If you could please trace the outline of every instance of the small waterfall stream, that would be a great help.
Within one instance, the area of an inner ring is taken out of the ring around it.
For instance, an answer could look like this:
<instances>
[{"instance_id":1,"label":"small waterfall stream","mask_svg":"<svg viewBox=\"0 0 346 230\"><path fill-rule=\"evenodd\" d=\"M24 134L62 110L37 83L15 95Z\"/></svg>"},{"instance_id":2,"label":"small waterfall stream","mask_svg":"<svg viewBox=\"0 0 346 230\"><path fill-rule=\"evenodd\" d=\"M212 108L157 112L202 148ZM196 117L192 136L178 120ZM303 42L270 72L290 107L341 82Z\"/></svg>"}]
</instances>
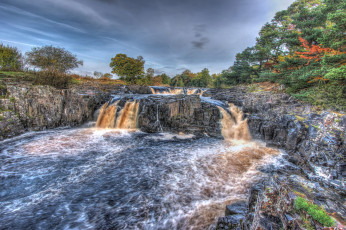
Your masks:
<instances>
[{"instance_id":1,"label":"small waterfall stream","mask_svg":"<svg viewBox=\"0 0 346 230\"><path fill-rule=\"evenodd\" d=\"M224 140L208 137L197 138L193 135L162 133L151 134L133 130L137 128L137 122L141 99L124 101L118 98L103 105L97 119L95 128L79 128L45 131L27 134L0 143L0 224L0 229L177 229L212 229L215 225L217 218L223 214L226 205L236 201L246 199L249 187L264 176L260 169L282 167L283 161L278 150L267 148L264 144L252 141L241 110L230 104L228 108L221 102L216 103L222 115L221 123ZM159 103L155 111L157 123L159 121ZM203 98L211 103L215 101ZM232 142L236 139L244 142Z\"/></svg>"},{"instance_id":2,"label":"small waterfall stream","mask_svg":"<svg viewBox=\"0 0 346 230\"><path fill-rule=\"evenodd\" d=\"M242 140L249 141L251 140L251 136L249 130L247 122L247 119L243 119L243 113L239 108L232 104L229 104L229 107L228 111L223 108L219 106L218 107L220 110L223 116L221 121L222 129L222 136L227 140Z\"/></svg>"},{"instance_id":3,"label":"small waterfall stream","mask_svg":"<svg viewBox=\"0 0 346 230\"><path fill-rule=\"evenodd\" d=\"M118 112L117 111L119 100L110 104L109 102L108 102L101 107L100 113L97 120L96 125L97 128L106 128L129 129L136 129L137 127L137 119L139 103L135 100L131 102L131 101L126 102L123 108Z\"/></svg>"},{"instance_id":4,"label":"small waterfall stream","mask_svg":"<svg viewBox=\"0 0 346 230\"><path fill-rule=\"evenodd\" d=\"M196 88L179 88L161 87L157 87L151 86L153 87L150 87L152 94L161 95L174 95L178 94L195 95L201 95L203 94L205 90L204 89Z\"/></svg>"}]
</instances>

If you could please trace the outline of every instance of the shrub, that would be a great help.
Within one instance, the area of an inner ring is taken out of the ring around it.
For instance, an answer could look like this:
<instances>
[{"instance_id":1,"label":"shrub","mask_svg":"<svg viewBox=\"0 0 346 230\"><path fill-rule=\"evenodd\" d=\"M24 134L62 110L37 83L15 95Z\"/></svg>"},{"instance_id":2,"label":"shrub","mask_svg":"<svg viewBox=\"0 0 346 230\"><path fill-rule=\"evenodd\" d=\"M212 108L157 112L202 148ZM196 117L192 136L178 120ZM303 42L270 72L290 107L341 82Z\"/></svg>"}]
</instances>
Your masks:
<instances>
[{"instance_id":1,"label":"shrub","mask_svg":"<svg viewBox=\"0 0 346 230\"><path fill-rule=\"evenodd\" d=\"M76 68L81 65L83 65L83 61L77 59L77 57L70 52L62 48L55 47L51 46L46 46L42 47L34 47L31 51L26 53L27 59L28 64L39 68L42 70L47 71L62 72L66 72L72 69Z\"/></svg>"},{"instance_id":2,"label":"shrub","mask_svg":"<svg viewBox=\"0 0 346 230\"><path fill-rule=\"evenodd\" d=\"M308 213L312 218L320 223L324 226L330 227L334 226L335 222L333 218L332 218L327 214L325 210L324 210L318 206L308 201L301 197L298 197L295 201L294 205L297 210L302 210Z\"/></svg>"},{"instance_id":3,"label":"shrub","mask_svg":"<svg viewBox=\"0 0 346 230\"><path fill-rule=\"evenodd\" d=\"M4 46L6 45L0 44L0 70L5 71L18 71L22 69L23 65L22 59L22 55L16 47Z\"/></svg>"},{"instance_id":4,"label":"shrub","mask_svg":"<svg viewBox=\"0 0 346 230\"><path fill-rule=\"evenodd\" d=\"M37 73L35 77L34 84L39 85L49 85L59 89L63 89L67 88L70 83L71 83L72 77L67 75L63 73L48 71L43 71L38 73Z\"/></svg>"},{"instance_id":5,"label":"shrub","mask_svg":"<svg viewBox=\"0 0 346 230\"><path fill-rule=\"evenodd\" d=\"M338 84L335 82L325 84L323 83L310 88L306 90L303 90L296 94L291 94L295 97L301 100L309 102L316 106L320 106L323 108L331 108L337 110L341 110L341 111L346 109L346 89L345 85L341 82Z\"/></svg>"}]
</instances>

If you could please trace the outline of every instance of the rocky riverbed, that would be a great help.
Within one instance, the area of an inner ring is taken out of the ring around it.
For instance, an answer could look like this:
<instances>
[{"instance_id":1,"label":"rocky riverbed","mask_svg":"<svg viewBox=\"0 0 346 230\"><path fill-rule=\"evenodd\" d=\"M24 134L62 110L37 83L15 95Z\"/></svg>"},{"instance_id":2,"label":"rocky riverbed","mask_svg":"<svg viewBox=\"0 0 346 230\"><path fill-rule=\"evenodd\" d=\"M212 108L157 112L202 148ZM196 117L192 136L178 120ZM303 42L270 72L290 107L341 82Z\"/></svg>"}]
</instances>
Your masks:
<instances>
[{"instance_id":1,"label":"rocky riverbed","mask_svg":"<svg viewBox=\"0 0 346 230\"><path fill-rule=\"evenodd\" d=\"M145 97L153 92L149 87L131 86L103 86L77 85L72 88L64 90L58 90L48 86L35 86L10 82L5 82L0 92L4 96L0 100L1 113L0 126L0 139L12 137L28 131L34 131L55 128L65 126L79 126L88 121L96 121L95 113L105 102L112 100L123 100L123 104L128 100L140 100L138 115L138 124L140 129L148 133L167 132L193 134L199 136L210 136L221 138L221 131L220 120L222 116L218 108L230 103L234 104L242 109L247 120L252 137L264 141L268 146L283 149L286 153L285 158L290 164L284 168L277 169L264 168L267 177L263 179L251 189L250 196L226 207L226 217L219 218L217 229L241 228L246 229L277 229L288 228L295 229L304 228L307 221L314 226L321 227L321 225L310 217L295 211L293 203L297 196L302 196L324 208L328 213L336 218L339 227L345 224L346 209L344 203L346 192L344 184L345 172L345 134L346 120L343 112L317 111L312 107L296 100L284 93L262 92L250 92L244 87L220 90L216 89L211 89L203 91L202 95L174 95Z\"/></svg>"}]
</instances>

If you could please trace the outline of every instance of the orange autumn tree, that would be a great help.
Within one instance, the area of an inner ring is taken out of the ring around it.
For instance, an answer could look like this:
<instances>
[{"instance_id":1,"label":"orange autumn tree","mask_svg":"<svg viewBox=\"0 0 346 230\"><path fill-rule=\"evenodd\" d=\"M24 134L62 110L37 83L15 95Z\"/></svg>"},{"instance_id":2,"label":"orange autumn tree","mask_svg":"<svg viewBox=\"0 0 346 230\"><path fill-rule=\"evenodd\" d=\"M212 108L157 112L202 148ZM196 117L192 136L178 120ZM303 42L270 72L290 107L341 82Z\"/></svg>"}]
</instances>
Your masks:
<instances>
[{"instance_id":1,"label":"orange autumn tree","mask_svg":"<svg viewBox=\"0 0 346 230\"><path fill-rule=\"evenodd\" d=\"M299 58L307 60L306 66L307 66L312 62L320 62L325 55L331 56L345 54L345 52L341 52L327 47L326 48L319 45L317 45L311 44L310 46L308 41L301 37L299 37L299 42L300 40L301 46L306 50L304 51L297 51L296 50L295 55L299 56ZM329 81L329 79L323 77L325 76L316 76L307 83L313 83L319 81Z\"/></svg>"},{"instance_id":2,"label":"orange autumn tree","mask_svg":"<svg viewBox=\"0 0 346 230\"><path fill-rule=\"evenodd\" d=\"M311 47L308 42L308 41L301 37L299 37L299 41L301 42L301 46L305 48L306 51L301 51L303 52L296 51L295 54L299 55L300 58L304 59L309 60L307 64L305 65L309 65L312 60L316 62L320 61L323 56L326 55L338 55L344 53L330 48L324 48L318 45L311 44Z\"/></svg>"}]
</instances>

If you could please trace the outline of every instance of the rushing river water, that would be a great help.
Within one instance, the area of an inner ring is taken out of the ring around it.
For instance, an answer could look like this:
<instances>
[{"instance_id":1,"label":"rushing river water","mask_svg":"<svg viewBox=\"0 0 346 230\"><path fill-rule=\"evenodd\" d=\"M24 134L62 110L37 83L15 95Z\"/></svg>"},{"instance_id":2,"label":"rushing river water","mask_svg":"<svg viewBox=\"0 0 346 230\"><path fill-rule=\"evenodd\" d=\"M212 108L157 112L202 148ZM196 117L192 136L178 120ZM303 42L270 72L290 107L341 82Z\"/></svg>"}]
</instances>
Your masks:
<instances>
[{"instance_id":1,"label":"rushing river water","mask_svg":"<svg viewBox=\"0 0 346 230\"><path fill-rule=\"evenodd\" d=\"M188 135L152 134L105 129L83 128L54 130L27 134L0 143L0 229L207 229L215 225L218 216L223 216L225 205L237 200L245 199L250 185L260 178L262 174L258 169L265 166L278 165L281 153L255 142L233 143L208 137L198 139Z\"/></svg>"}]
</instances>

